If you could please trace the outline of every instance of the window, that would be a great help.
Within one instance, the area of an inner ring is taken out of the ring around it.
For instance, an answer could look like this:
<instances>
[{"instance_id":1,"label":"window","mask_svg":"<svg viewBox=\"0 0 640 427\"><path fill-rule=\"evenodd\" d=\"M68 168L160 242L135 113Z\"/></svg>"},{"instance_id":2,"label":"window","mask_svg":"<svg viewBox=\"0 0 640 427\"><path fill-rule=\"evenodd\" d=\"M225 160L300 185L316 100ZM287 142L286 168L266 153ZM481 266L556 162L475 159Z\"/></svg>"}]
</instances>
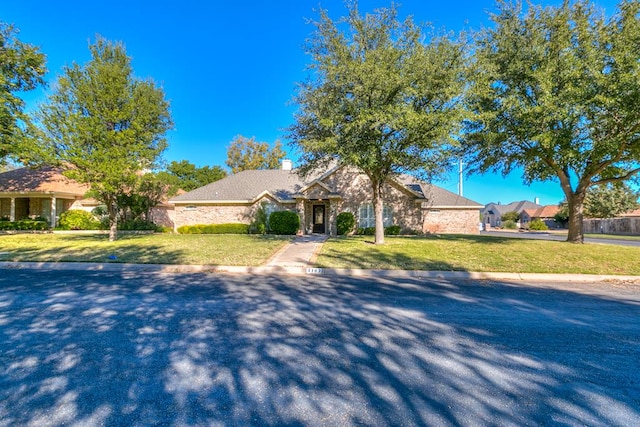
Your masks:
<instances>
[{"instance_id":1,"label":"window","mask_svg":"<svg viewBox=\"0 0 640 427\"><path fill-rule=\"evenodd\" d=\"M359 209L358 226L362 228L375 227L375 218L373 206L370 202L369 204L362 204ZM392 210L390 206L384 205L383 208L383 226L386 227L392 225Z\"/></svg>"}]
</instances>

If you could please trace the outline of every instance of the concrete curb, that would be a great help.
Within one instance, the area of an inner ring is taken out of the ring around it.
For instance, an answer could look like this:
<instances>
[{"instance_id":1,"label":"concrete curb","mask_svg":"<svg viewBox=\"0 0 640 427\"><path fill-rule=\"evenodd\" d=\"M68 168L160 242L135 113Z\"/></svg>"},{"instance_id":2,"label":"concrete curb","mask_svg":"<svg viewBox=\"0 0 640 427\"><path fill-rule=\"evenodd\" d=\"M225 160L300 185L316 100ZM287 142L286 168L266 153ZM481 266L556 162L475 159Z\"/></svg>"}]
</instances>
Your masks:
<instances>
[{"instance_id":1,"label":"concrete curb","mask_svg":"<svg viewBox=\"0 0 640 427\"><path fill-rule=\"evenodd\" d=\"M354 269L338 269L306 267L264 266L251 267L241 266L138 264L110 263L53 262L0 262L0 270L18 269L23 270L36 269L62 271L127 272L177 274L204 273L217 274L278 275L300 275L341 276L371 278L460 280L484 280L526 282L630 282L640 284L640 276L557 274L516 273L494 272L438 271L406 270L376 270Z\"/></svg>"}]
</instances>

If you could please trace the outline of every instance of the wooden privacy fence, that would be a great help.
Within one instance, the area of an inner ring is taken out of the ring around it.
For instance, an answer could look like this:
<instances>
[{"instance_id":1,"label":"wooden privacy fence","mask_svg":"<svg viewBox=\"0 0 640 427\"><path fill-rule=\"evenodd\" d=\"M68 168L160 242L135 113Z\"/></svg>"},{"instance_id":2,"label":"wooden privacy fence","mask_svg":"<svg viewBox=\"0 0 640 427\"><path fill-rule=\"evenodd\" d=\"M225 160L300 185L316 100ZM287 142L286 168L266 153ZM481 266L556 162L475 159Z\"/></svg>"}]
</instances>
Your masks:
<instances>
[{"instance_id":1,"label":"wooden privacy fence","mask_svg":"<svg viewBox=\"0 0 640 427\"><path fill-rule=\"evenodd\" d=\"M606 234L633 235L640 235L640 217L629 217L627 218L593 219L585 219L583 223L583 232L591 234L601 233Z\"/></svg>"}]
</instances>

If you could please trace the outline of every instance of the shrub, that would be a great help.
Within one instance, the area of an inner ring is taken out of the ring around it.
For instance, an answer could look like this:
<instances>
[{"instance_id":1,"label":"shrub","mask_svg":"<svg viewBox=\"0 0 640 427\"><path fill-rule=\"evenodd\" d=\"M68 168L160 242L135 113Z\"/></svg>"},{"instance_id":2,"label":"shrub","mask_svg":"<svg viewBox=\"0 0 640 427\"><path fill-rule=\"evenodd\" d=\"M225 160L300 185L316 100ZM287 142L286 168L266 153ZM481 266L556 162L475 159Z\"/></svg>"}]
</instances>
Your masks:
<instances>
[{"instance_id":1,"label":"shrub","mask_svg":"<svg viewBox=\"0 0 640 427\"><path fill-rule=\"evenodd\" d=\"M48 230L49 226L47 222L40 220L25 219L17 221L0 221L0 230L10 230L33 231L41 231Z\"/></svg>"},{"instance_id":2,"label":"shrub","mask_svg":"<svg viewBox=\"0 0 640 427\"><path fill-rule=\"evenodd\" d=\"M536 218L530 223L529 228L531 230L535 230L540 231L549 229L545 222L540 219L541 218Z\"/></svg>"},{"instance_id":3,"label":"shrub","mask_svg":"<svg viewBox=\"0 0 640 427\"><path fill-rule=\"evenodd\" d=\"M517 212L513 211L512 212L508 212L504 214L501 216L501 220L505 222L507 221L511 221L516 222L519 220L520 216L521 215Z\"/></svg>"},{"instance_id":4,"label":"shrub","mask_svg":"<svg viewBox=\"0 0 640 427\"><path fill-rule=\"evenodd\" d=\"M272 233L282 235L291 235L296 234L300 226L300 219L297 213L290 211L277 211L270 214L269 219L269 225Z\"/></svg>"},{"instance_id":5,"label":"shrub","mask_svg":"<svg viewBox=\"0 0 640 427\"><path fill-rule=\"evenodd\" d=\"M134 230L139 231L145 230L158 231L158 227L154 222L140 219L135 219L133 220L128 220L122 223L118 224L118 228L121 230L127 230L125 231Z\"/></svg>"},{"instance_id":6,"label":"shrub","mask_svg":"<svg viewBox=\"0 0 640 427\"><path fill-rule=\"evenodd\" d=\"M384 228L384 235L392 236L399 235L401 231L401 227L397 225L392 225ZM375 235L375 227L359 227L356 232L357 235L364 235L371 236Z\"/></svg>"},{"instance_id":7,"label":"shrub","mask_svg":"<svg viewBox=\"0 0 640 427\"><path fill-rule=\"evenodd\" d=\"M100 222L89 212L83 210L79 210L71 210L61 213L58 223L58 228L65 230L95 230L100 229Z\"/></svg>"},{"instance_id":8,"label":"shrub","mask_svg":"<svg viewBox=\"0 0 640 427\"><path fill-rule=\"evenodd\" d=\"M354 230L355 224L355 216L350 212L342 212L336 217L337 227L337 235L344 235L349 233Z\"/></svg>"},{"instance_id":9,"label":"shrub","mask_svg":"<svg viewBox=\"0 0 640 427\"><path fill-rule=\"evenodd\" d=\"M511 230L513 230L517 229L517 225L515 221L512 220L508 220L503 222L503 228Z\"/></svg>"},{"instance_id":10,"label":"shrub","mask_svg":"<svg viewBox=\"0 0 640 427\"><path fill-rule=\"evenodd\" d=\"M401 231L401 227L397 225L393 225L386 227L384 230L384 234L387 235L392 236L399 235Z\"/></svg>"},{"instance_id":11,"label":"shrub","mask_svg":"<svg viewBox=\"0 0 640 427\"><path fill-rule=\"evenodd\" d=\"M359 227L356 232L357 235L368 235L370 236L375 235L375 227Z\"/></svg>"},{"instance_id":12,"label":"shrub","mask_svg":"<svg viewBox=\"0 0 640 427\"><path fill-rule=\"evenodd\" d=\"M254 220L249 226L249 234L265 234L267 231L267 224L268 220L266 207L266 203L262 203L256 211Z\"/></svg>"},{"instance_id":13,"label":"shrub","mask_svg":"<svg viewBox=\"0 0 640 427\"><path fill-rule=\"evenodd\" d=\"M177 230L179 234L247 234L249 229L248 224L236 223L230 223L226 224L206 224L187 225L179 227Z\"/></svg>"}]
</instances>

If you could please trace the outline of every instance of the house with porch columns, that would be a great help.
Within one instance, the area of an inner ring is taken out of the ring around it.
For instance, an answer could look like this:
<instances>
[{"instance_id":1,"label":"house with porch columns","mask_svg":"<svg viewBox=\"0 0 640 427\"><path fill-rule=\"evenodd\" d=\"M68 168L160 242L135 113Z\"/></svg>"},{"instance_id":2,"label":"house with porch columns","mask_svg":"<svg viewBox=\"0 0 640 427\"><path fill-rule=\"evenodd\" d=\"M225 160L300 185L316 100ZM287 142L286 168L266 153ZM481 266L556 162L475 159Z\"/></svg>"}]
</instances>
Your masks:
<instances>
[{"instance_id":1,"label":"house with porch columns","mask_svg":"<svg viewBox=\"0 0 640 427\"><path fill-rule=\"evenodd\" d=\"M91 209L84 206L85 194L89 189L88 185L81 184L64 176L61 169L53 167L46 166L36 169L24 167L0 173L0 217L14 221L28 218L41 217L45 218L53 228L56 224L58 216L63 212L72 209Z\"/></svg>"}]
</instances>

